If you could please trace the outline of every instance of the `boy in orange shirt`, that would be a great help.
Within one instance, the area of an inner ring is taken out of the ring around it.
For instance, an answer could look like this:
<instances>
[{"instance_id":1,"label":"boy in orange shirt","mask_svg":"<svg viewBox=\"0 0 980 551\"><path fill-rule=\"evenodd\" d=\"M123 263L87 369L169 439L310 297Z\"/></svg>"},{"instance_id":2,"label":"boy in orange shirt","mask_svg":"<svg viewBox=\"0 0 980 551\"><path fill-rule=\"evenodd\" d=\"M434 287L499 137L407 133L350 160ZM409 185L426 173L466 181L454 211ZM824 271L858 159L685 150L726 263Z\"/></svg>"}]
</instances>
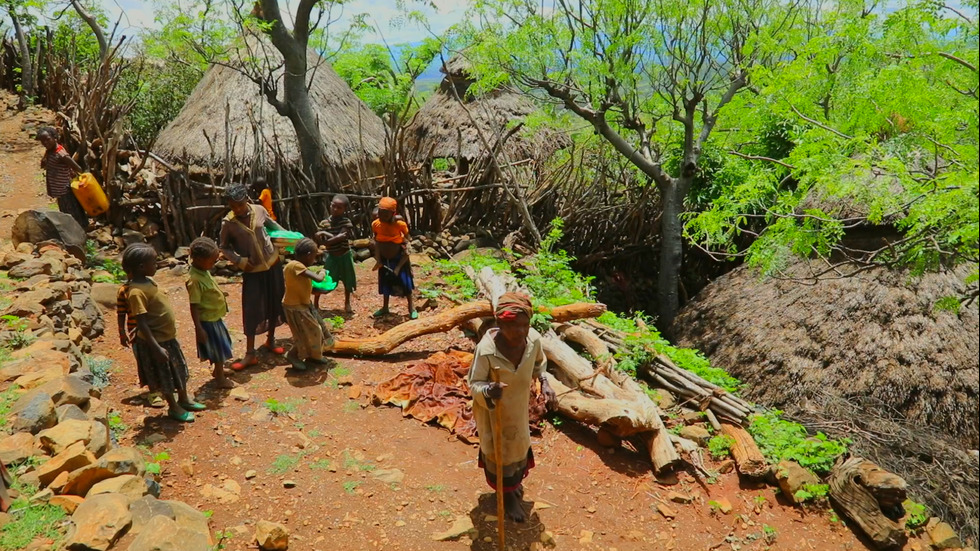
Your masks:
<instances>
[{"instance_id":1,"label":"boy in orange shirt","mask_svg":"<svg viewBox=\"0 0 980 551\"><path fill-rule=\"evenodd\" d=\"M273 199L272 190L266 185L266 180L262 175L255 178L252 189L252 193L257 197L257 202L264 207L273 221L277 220L276 216L273 209Z\"/></svg>"},{"instance_id":2,"label":"boy in orange shirt","mask_svg":"<svg viewBox=\"0 0 980 551\"><path fill-rule=\"evenodd\" d=\"M418 313L415 309L413 297L414 283L407 246L409 239L409 229L405 222L396 218L397 201L390 197L383 197L378 203L378 218L373 221L372 226L375 248L375 270L380 270L378 277L379 292L383 297L383 307L373 314L373 317L381 317L389 314L389 300L391 295L407 297L410 320L418 319Z\"/></svg>"}]
</instances>

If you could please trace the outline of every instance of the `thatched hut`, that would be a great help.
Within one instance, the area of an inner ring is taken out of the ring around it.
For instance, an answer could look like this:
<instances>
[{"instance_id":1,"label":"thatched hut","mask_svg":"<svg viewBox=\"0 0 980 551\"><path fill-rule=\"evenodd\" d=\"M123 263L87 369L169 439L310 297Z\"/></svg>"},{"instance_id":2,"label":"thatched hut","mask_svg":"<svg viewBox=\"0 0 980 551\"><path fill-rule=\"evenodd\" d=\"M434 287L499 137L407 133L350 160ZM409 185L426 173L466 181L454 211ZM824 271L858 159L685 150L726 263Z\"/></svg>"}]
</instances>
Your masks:
<instances>
[{"instance_id":1,"label":"thatched hut","mask_svg":"<svg viewBox=\"0 0 980 551\"><path fill-rule=\"evenodd\" d=\"M228 146L232 164L237 170L270 165L278 154L299 167L300 156L297 138L291 122L278 114L261 93L258 85L232 66L215 64L211 66L188 98L179 114L158 136L153 150L165 158L193 165L222 167ZM318 127L325 146L328 171L347 181L333 184L348 184L383 172L382 161L385 150L385 130L382 120L364 104L330 66L312 50L308 50L309 93L318 117ZM240 57L263 57L271 67L279 66L275 73L281 85L281 57L276 49L254 38L250 43L251 56L244 51Z\"/></svg>"},{"instance_id":2,"label":"thatched hut","mask_svg":"<svg viewBox=\"0 0 980 551\"><path fill-rule=\"evenodd\" d=\"M405 130L406 150L415 161L430 162L434 159L454 159L459 173L466 173L473 162L488 155L488 146L495 147L513 125L536 111L536 107L527 97L508 87L501 87L488 93L474 94L469 93L474 81L468 74L469 63L458 54L445 63L441 70L445 75L438 88L423 105ZM567 136L554 130L540 129L533 133L519 132L507 137L500 148L501 158L511 162L529 159L542 159L568 143Z\"/></svg>"}]
</instances>

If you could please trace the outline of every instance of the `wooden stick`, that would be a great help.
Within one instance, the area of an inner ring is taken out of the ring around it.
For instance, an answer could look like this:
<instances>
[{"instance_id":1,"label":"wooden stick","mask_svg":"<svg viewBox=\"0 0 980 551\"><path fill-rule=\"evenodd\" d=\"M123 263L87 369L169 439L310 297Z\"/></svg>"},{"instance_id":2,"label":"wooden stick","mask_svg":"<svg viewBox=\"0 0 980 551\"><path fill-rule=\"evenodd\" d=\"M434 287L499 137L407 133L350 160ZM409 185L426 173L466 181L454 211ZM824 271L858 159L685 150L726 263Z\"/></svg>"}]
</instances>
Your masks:
<instances>
[{"instance_id":1,"label":"wooden stick","mask_svg":"<svg viewBox=\"0 0 980 551\"><path fill-rule=\"evenodd\" d=\"M493 436L495 471L496 481L495 488L497 509L498 551L505 551L505 521L504 498L503 469L502 430L502 416L499 401L494 404L494 413ZM493 382L497 384L497 373L491 368L490 373Z\"/></svg>"}]
</instances>

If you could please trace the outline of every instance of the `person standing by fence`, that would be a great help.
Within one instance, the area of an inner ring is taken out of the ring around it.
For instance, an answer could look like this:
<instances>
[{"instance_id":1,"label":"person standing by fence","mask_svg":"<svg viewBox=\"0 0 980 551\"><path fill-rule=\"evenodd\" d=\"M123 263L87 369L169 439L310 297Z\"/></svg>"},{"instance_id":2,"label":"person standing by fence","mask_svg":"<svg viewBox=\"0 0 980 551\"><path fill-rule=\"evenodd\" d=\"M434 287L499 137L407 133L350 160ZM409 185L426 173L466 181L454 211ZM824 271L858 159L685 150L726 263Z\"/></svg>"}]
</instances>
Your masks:
<instances>
[{"instance_id":1,"label":"person standing by fence","mask_svg":"<svg viewBox=\"0 0 980 551\"><path fill-rule=\"evenodd\" d=\"M36 134L36 138L45 148L45 152L41 160L41 167L46 171L46 192L48 196L56 199L59 211L72 216L79 224L83 231L88 231L89 219L84 209L72 191L71 186L72 178L83 170L81 168L62 145L57 142L57 130L49 125L39 129Z\"/></svg>"}]
</instances>

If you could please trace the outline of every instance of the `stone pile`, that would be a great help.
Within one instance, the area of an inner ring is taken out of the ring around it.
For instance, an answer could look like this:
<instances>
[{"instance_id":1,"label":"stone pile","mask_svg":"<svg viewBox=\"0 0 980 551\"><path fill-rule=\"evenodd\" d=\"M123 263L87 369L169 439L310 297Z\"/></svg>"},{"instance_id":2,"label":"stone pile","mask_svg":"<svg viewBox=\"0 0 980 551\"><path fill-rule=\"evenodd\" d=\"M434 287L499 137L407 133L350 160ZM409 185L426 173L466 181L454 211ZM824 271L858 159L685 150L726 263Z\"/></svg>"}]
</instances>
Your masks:
<instances>
[{"instance_id":1,"label":"stone pile","mask_svg":"<svg viewBox=\"0 0 980 551\"><path fill-rule=\"evenodd\" d=\"M102 314L90 296L90 276L79 260L52 243L30 244L22 241L17 249L0 252L0 262L7 271L4 285L17 291L4 293L10 302L3 310L5 317L4 339L14 351L0 367L0 392L15 395L0 433L0 460L21 483L40 488L39 493L28 497L32 503L44 502L62 507L70 516L64 548L79 551L103 551L122 548L115 544L126 534L136 534L126 549L133 551L165 550L182 551L209 551L214 544L207 517L187 504L159 499L160 486L153 474L147 472L143 454L135 448L116 446L110 433L108 405L101 400L101 392L83 354L92 347L90 340L103 332Z\"/></svg>"}]
</instances>

